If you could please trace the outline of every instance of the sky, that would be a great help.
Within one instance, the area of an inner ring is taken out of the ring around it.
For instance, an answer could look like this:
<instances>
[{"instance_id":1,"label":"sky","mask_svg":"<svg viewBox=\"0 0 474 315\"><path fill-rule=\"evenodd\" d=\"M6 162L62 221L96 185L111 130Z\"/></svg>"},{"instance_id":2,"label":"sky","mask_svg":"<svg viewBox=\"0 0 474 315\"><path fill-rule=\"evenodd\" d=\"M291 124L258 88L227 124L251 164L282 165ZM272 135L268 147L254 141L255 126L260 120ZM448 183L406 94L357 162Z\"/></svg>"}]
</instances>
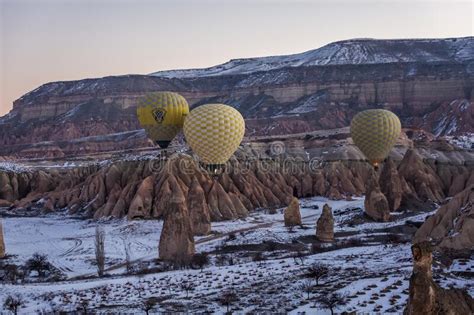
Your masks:
<instances>
[{"instance_id":1,"label":"sky","mask_svg":"<svg viewBox=\"0 0 474 315\"><path fill-rule=\"evenodd\" d=\"M47 82L69 80L125 74L146 74L160 70L208 67L237 58L289 54L315 49L331 42L353 38L435 38L473 36L473 1L446 0L442 1L415 0L243 0L23 0L0 0L0 116L6 114L12 107L13 100Z\"/></svg>"}]
</instances>

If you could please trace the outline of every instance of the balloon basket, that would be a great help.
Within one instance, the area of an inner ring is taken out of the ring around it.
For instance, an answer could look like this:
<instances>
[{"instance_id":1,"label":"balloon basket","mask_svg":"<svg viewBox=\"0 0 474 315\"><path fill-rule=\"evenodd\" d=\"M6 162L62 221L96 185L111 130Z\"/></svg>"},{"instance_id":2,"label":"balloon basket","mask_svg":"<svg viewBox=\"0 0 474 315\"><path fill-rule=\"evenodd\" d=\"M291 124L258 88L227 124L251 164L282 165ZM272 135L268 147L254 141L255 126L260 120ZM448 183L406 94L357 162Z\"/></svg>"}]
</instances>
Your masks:
<instances>
[{"instance_id":1,"label":"balloon basket","mask_svg":"<svg viewBox=\"0 0 474 315\"><path fill-rule=\"evenodd\" d=\"M218 177L225 172L225 164L204 164L200 163L202 167L211 177L216 178Z\"/></svg>"}]
</instances>

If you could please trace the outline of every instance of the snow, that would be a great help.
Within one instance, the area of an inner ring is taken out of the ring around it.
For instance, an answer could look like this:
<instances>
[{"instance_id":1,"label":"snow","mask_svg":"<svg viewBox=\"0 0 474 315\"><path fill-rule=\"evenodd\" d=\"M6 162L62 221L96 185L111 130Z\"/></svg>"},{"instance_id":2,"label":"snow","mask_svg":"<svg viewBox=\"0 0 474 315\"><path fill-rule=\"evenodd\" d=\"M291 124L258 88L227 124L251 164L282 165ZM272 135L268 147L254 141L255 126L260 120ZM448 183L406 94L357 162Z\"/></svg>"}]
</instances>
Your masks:
<instances>
[{"instance_id":1,"label":"snow","mask_svg":"<svg viewBox=\"0 0 474 315\"><path fill-rule=\"evenodd\" d=\"M324 103L324 98L326 97L326 93L322 92L324 93L317 93L304 100L301 104L299 104L294 108L290 111L287 112L290 114L302 114L314 111L318 110L317 109L318 104L323 103Z\"/></svg>"},{"instance_id":2,"label":"snow","mask_svg":"<svg viewBox=\"0 0 474 315\"><path fill-rule=\"evenodd\" d=\"M457 136L447 136L446 139L451 143L461 148L468 149L474 149L474 133L465 133L465 134Z\"/></svg>"},{"instance_id":3,"label":"snow","mask_svg":"<svg viewBox=\"0 0 474 315\"><path fill-rule=\"evenodd\" d=\"M241 59L235 59L223 64L203 69L173 70L155 72L150 75L168 78L189 78L209 76L244 74L281 69L290 67L332 65L355 64L370 64L404 62L433 62L448 61L463 62L474 59L474 41L472 36L458 39L432 39L398 40L355 39L331 43L320 48L302 53L290 55L264 57ZM264 80L260 84L271 79L279 81L281 77L279 75L273 78L263 76L257 80Z\"/></svg>"},{"instance_id":4,"label":"snow","mask_svg":"<svg viewBox=\"0 0 474 315\"><path fill-rule=\"evenodd\" d=\"M82 105L87 104L85 103L80 103L73 107L72 109L65 113L63 115L64 118L70 118L75 116L75 115L80 109ZM82 87L83 83L80 83L77 85Z\"/></svg>"},{"instance_id":5,"label":"snow","mask_svg":"<svg viewBox=\"0 0 474 315\"><path fill-rule=\"evenodd\" d=\"M4 162L0 162L0 171L4 171L17 173L28 172L29 170L30 169L20 163Z\"/></svg>"},{"instance_id":6,"label":"snow","mask_svg":"<svg viewBox=\"0 0 474 315\"><path fill-rule=\"evenodd\" d=\"M133 221L121 220L78 220L61 213L46 216L23 218L4 218L3 223L7 253L15 255L14 262L22 263L35 252L46 253L52 263L68 276L68 280L51 283L4 284L0 289L0 302L10 293L20 293L27 303L20 313L58 310L71 311L77 308L81 299L89 299L89 307L100 313L137 313L144 298L152 296L165 299L152 313L176 311L177 306L184 312L198 313L206 311L220 313L225 312L225 307L216 302L221 293L229 289L235 290L240 300L231 306L235 313L287 311L294 315L303 312L329 314L317 301L317 297L328 292L337 292L349 296L349 304L336 308L337 312L347 311L389 313L400 313L406 303L409 277L412 269L410 243L390 244L378 242L376 238L387 234L382 229L403 225L407 217L394 215L395 221L384 223L366 221L354 226L348 226L347 221L362 216L364 198L356 198L352 201L341 200L335 201L320 197L300 199L303 228L288 229L283 223L283 208L271 215L267 209L255 210L245 219L212 223L212 235L195 238L197 252L210 252L211 264L201 269L172 270L142 275L126 275L124 266L124 241L131 245L133 262L153 264L158 254L158 244L163 222L156 220ZM338 242L348 239L360 239L361 244L331 248L330 244L321 246L325 250L309 254L300 262L290 250L263 250L264 261L252 261L245 250L217 254L225 248L239 248L271 242L308 247L303 239L314 238L315 225L325 203L332 207L335 219L335 231ZM106 266L109 277L103 278L93 277L96 271L93 261L94 255L94 231L100 225L106 233ZM326 264L332 270L327 278L323 278L310 294L309 300L300 287L304 280L307 267L314 263ZM458 260L444 274L443 285L467 286L470 281L454 273L474 269L473 260ZM410 213L409 220L422 220L431 213ZM234 263L218 263L218 255L233 256ZM194 289L187 293L180 285L184 282L193 283ZM474 293L474 287L469 287L470 293Z\"/></svg>"},{"instance_id":7,"label":"snow","mask_svg":"<svg viewBox=\"0 0 474 315\"><path fill-rule=\"evenodd\" d=\"M0 118L0 124L6 124L18 116L18 113L12 110L5 115L1 117Z\"/></svg>"},{"instance_id":8,"label":"snow","mask_svg":"<svg viewBox=\"0 0 474 315\"><path fill-rule=\"evenodd\" d=\"M107 256L109 264L119 261L124 257L124 241L130 242L134 255L141 257L149 256L153 251L153 257L157 256L155 250L163 223L157 220L139 221L113 220L109 222L103 221L93 221L76 219L55 215L55 216L23 218L4 218L3 223L6 247L8 253L18 255L17 262L21 263L27 260L33 254L37 252L47 254L51 262L69 277L93 273L94 269L90 267L94 256L94 238L96 225L103 227L107 236L106 240Z\"/></svg>"},{"instance_id":9,"label":"snow","mask_svg":"<svg viewBox=\"0 0 474 315\"><path fill-rule=\"evenodd\" d=\"M446 115L442 117L442 118L437 124L434 128L434 133L437 137L443 134L449 135L456 131L457 129L457 124L456 117L450 117Z\"/></svg>"}]
</instances>

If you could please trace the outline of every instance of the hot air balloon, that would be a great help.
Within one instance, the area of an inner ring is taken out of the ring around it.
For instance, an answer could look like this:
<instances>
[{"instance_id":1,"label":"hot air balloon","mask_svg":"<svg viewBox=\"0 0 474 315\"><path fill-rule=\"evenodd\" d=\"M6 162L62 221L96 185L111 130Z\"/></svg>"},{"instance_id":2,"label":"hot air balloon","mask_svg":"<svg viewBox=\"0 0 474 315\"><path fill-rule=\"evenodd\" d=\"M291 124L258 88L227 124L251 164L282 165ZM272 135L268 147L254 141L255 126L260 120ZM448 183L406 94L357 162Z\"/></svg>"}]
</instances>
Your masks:
<instances>
[{"instance_id":1,"label":"hot air balloon","mask_svg":"<svg viewBox=\"0 0 474 315\"><path fill-rule=\"evenodd\" d=\"M189 112L189 106L184 97L176 93L170 92L157 92L147 94L139 103L137 110L137 116L141 126L144 128L149 138L151 139L162 148L167 148L170 143L182 128L186 116Z\"/></svg>"},{"instance_id":2,"label":"hot air balloon","mask_svg":"<svg viewBox=\"0 0 474 315\"><path fill-rule=\"evenodd\" d=\"M355 144L367 158L376 169L379 163L385 159L396 142L401 132L401 124L399 118L393 113L387 110L377 109L371 109L359 113L352 119L350 128L352 138Z\"/></svg>"},{"instance_id":3,"label":"hot air balloon","mask_svg":"<svg viewBox=\"0 0 474 315\"><path fill-rule=\"evenodd\" d=\"M206 104L192 110L185 120L183 130L187 141L192 150L197 154L201 161L212 174L216 174L223 169L223 166L237 149L241 142L245 131L245 123L241 114L235 109L229 106L222 104Z\"/></svg>"}]
</instances>

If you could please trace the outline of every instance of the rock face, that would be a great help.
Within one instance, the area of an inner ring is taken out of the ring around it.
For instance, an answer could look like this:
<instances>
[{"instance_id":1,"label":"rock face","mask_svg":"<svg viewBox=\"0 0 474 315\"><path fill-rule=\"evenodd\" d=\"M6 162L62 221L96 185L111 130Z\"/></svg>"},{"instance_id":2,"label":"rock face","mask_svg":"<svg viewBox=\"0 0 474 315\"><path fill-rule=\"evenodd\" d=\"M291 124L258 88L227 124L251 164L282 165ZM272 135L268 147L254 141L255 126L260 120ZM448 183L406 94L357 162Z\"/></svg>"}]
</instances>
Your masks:
<instances>
[{"instance_id":1,"label":"rock face","mask_svg":"<svg viewBox=\"0 0 474 315\"><path fill-rule=\"evenodd\" d=\"M412 246L412 251L414 262L413 272L410 281L408 302L403 314L407 315L424 314L428 315L435 314L472 314L474 311L474 300L466 292L459 289L443 289L432 280L432 252L430 242L421 242Z\"/></svg>"},{"instance_id":2,"label":"rock face","mask_svg":"<svg viewBox=\"0 0 474 315\"><path fill-rule=\"evenodd\" d=\"M442 181L437 174L435 169L424 163L421 157L416 149L408 149L398 169L400 176L403 177L408 186L407 190L414 194L416 198L422 201L431 200L439 203L445 198L445 194L443 191L443 186Z\"/></svg>"},{"instance_id":3,"label":"rock face","mask_svg":"<svg viewBox=\"0 0 474 315\"><path fill-rule=\"evenodd\" d=\"M297 198L293 198L288 206L284 211L284 222L285 226L291 227L292 226L300 225L302 224L300 211L299 202Z\"/></svg>"},{"instance_id":4,"label":"rock face","mask_svg":"<svg viewBox=\"0 0 474 315\"><path fill-rule=\"evenodd\" d=\"M115 142L120 149L137 147L144 143L144 138L137 139L129 133L139 128L134 112L138 102L147 92L163 90L179 92L193 105L209 101L226 103L238 108L247 120L248 129L254 134L267 135L286 134L344 127L349 125L351 119L359 111L381 104L401 115L403 126L420 126L422 121L427 130L438 135L463 133L471 130L472 119L467 119L472 111L473 80L471 68L472 54L467 53L474 45L472 37L455 39L390 41L386 40L352 40L336 43L302 54L305 62L294 56L271 57L270 61L257 58L233 61L209 71L181 71L143 75L111 76L103 78L47 83L16 100L9 115L0 120L0 155L41 156L41 150L51 156L76 154L80 147L89 152L102 149L102 144L111 150ZM79 146L72 141L78 139L87 142ZM45 141L54 141L47 145L31 146ZM112 135L121 141L109 141ZM442 119L448 111L450 119ZM395 50L401 54L394 57ZM352 54L347 60L347 51ZM261 66L249 66L256 63Z\"/></svg>"},{"instance_id":5,"label":"rock face","mask_svg":"<svg viewBox=\"0 0 474 315\"><path fill-rule=\"evenodd\" d=\"M462 100L455 100L441 103L435 110L422 119L417 117L414 122L417 125L421 128L432 131L436 135L453 135L462 132L472 133L474 124L474 108L472 100L460 99ZM440 121L439 117L444 117Z\"/></svg>"},{"instance_id":6,"label":"rock face","mask_svg":"<svg viewBox=\"0 0 474 315\"><path fill-rule=\"evenodd\" d=\"M378 183L377 175L374 171L370 177L367 186L365 199L364 203L365 209L365 213L374 220L379 221L386 222L390 220L390 211L388 202L384 194L382 193Z\"/></svg>"},{"instance_id":7,"label":"rock face","mask_svg":"<svg viewBox=\"0 0 474 315\"><path fill-rule=\"evenodd\" d=\"M429 217L417 231L414 237L415 242L424 241L430 239L434 240L440 250L459 251L467 251L474 248L474 184L472 184L455 196L447 203L439 208L435 214Z\"/></svg>"},{"instance_id":8,"label":"rock face","mask_svg":"<svg viewBox=\"0 0 474 315\"><path fill-rule=\"evenodd\" d=\"M5 247L4 237L3 230L3 224L1 220L0 221L0 259L5 257L6 250Z\"/></svg>"},{"instance_id":9,"label":"rock face","mask_svg":"<svg viewBox=\"0 0 474 315\"><path fill-rule=\"evenodd\" d=\"M211 221L209 212L209 208L207 204L204 191L202 187L196 177L195 177L192 182L189 190L187 199L188 201L187 205L188 207L191 224L194 235L207 235L211 230Z\"/></svg>"},{"instance_id":10,"label":"rock face","mask_svg":"<svg viewBox=\"0 0 474 315\"><path fill-rule=\"evenodd\" d=\"M317 221L316 226L316 236L319 241L324 242L334 242L334 220L332 210L327 203L323 207L322 213Z\"/></svg>"},{"instance_id":11,"label":"rock face","mask_svg":"<svg viewBox=\"0 0 474 315\"><path fill-rule=\"evenodd\" d=\"M191 260L195 250L194 244L193 231L184 194L175 193L166 203L167 209L164 214L164 220L163 229L160 237L159 246L159 255L160 259L170 261L177 264L188 264Z\"/></svg>"},{"instance_id":12,"label":"rock face","mask_svg":"<svg viewBox=\"0 0 474 315\"><path fill-rule=\"evenodd\" d=\"M387 200L389 207L390 211L395 211L399 209L401 203L404 190L403 191L402 180L392 159L388 157L383 165L383 167L379 179L379 184L381 191L385 196Z\"/></svg>"},{"instance_id":13,"label":"rock face","mask_svg":"<svg viewBox=\"0 0 474 315\"><path fill-rule=\"evenodd\" d=\"M152 208L154 185L155 180L154 176L150 175L144 179L138 187L134 197L130 204L128 215L128 219L141 218L149 218Z\"/></svg>"}]
</instances>

